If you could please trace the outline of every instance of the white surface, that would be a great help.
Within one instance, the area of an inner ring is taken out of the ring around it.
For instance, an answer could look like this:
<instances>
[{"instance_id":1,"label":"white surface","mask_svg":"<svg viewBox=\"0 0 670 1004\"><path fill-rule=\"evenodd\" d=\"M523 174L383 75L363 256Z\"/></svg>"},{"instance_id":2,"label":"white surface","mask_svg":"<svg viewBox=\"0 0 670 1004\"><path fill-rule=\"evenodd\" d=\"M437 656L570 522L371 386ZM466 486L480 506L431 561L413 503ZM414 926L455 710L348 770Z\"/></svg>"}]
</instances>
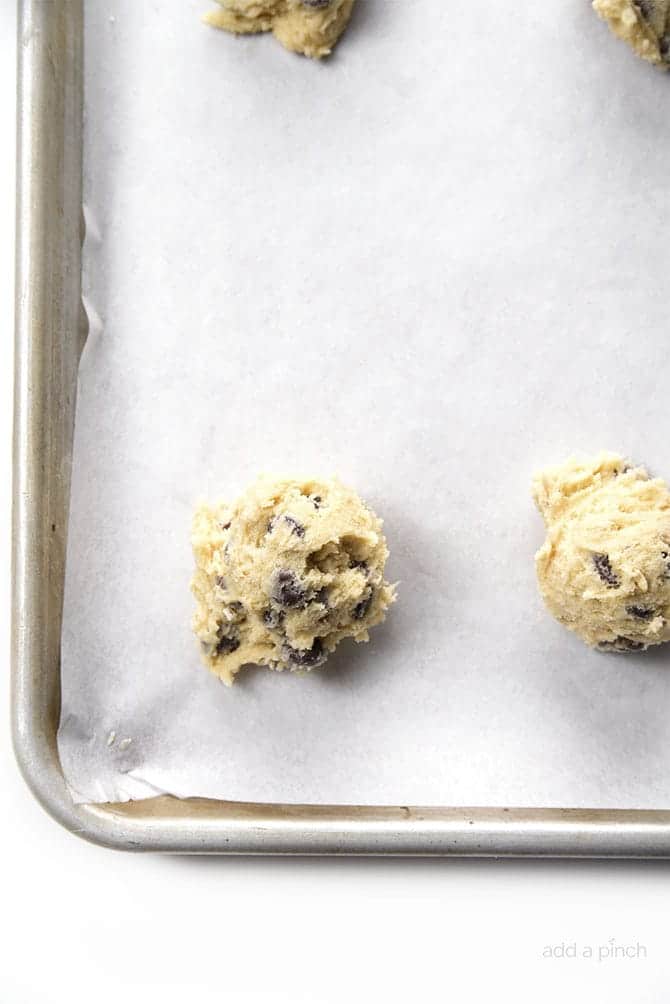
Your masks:
<instances>
[{"instance_id":1,"label":"white surface","mask_svg":"<svg viewBox=\"0 0 670 1004\"><path fill-rule=\"evenodd\" d=\"M324 65L289 57L270 37L237 40L202 27L199 0L164 6L159 20L133 0L111 0L90 10L87 40L86 185L86 294L98 318L82 361L63 650L64 705L61 753L72 785L82 798L101 800L167 792L247 800L348 803L664 807L670 802L670 677L667 650L624 657L593 653L544 614L536 588L532 556L544 534L528 494L532 470L576 450L618 449L670 476L669 399L658 380L667 347L668 79L621 53L583 0L537 4L515 19L504 4L470 0L456 18L443 0L404 4L365 0L334 61ZM400 600L369 646L342 645L326 670L306 678L248 671L230 692L202 669L190 630L188 525L198 495L231 497L250 479L267 470L340 473L384 516Z\"/></svg>"},{"instance_id":2,"label":"white surface","mask_svg":"<svg viewBox=\"0 0 670 1004\"><path fill-rule=\"evenodd\" d=\"M667 999L667 908L670 872L667 865L466 862L193 860L123 856L85 844L57 827L37 806L18 775L6 728L0 730L0 789L3 794L3 825L0 829L0 1000L9 1004L146 1004L182 1004L187 997L208 1004L363 1004L382 1002L515 999L521 1003L606 1000L612 1004L658 1004ZM0 374L0 629L5 695L8 691L10 504L12 265L14 112L14 8L0 4L0 229L0 314L5 347ZM573 940L598 946L614 936L622 944L643 943L648 958L599 964L585 959L542 960L543 946ZM627 55L614 48L609 51L615 69L628 73Z\"/></svg>"}]
</instances>

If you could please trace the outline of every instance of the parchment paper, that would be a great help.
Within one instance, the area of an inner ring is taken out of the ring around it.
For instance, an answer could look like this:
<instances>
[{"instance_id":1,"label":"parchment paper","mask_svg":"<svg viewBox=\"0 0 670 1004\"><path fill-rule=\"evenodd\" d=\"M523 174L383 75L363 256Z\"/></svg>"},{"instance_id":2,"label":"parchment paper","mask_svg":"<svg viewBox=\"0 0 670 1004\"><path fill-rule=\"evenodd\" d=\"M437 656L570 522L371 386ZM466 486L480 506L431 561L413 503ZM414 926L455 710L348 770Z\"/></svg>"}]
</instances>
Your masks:
<instances>
[{"instance_id":1,"label":"parchment paper","mask_svg":"<svg viewBox=\"0 0 670 1004\"><path fill-rule=\"evenodd\" d=\"M85 292L93 326L81 366L63 643L62 761L77 799L144 797L158 791L235 799L351 803L668 807L670 779L669 652L610 657L589 651L544 612L535 585L533 555L545 535L528 493L532 470L581 450L616 449L670 477L668 365L669 79L635 59L581 0L534 3L359 0L348 33L332 59L319 64L288 54L270 37L235 39L200 24L206 0L107 0L86 5ZM229 691L202 667L189 627L190 517L198 497L231 497L262 470L338 474L384 515L400 600L368 646L343 645L325 669L304 678L249 669Z\"/></svg>"}]
</instances>

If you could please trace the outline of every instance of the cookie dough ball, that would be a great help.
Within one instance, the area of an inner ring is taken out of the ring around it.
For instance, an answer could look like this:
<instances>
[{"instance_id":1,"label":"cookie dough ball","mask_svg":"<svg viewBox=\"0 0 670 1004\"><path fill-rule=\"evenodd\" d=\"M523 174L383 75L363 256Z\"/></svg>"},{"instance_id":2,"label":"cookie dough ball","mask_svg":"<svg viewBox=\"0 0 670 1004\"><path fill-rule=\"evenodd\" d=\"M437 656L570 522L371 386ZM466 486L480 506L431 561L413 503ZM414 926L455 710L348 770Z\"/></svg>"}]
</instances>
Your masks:
<instances>
[{"instance_id":1,"label":"cookie dough ball","mask_svg":"<svg viewBox=\"0 0 670 1004\"><path fill-rule=\"evenodd\" d=\"M605 452L591 459L569 459L565 464L540 471L533 482L533 496L547 527L547 540L535 557L540 591L551 614L590 645L606 651L637 651L670 640L670 494L664 480L650 479L644 467L631 468L619 455Z\"/></svg>"},{"instance_id":2,"label":"cookie dough ball","mask_svg":"<svg viewBox=\"0 0 670 1004\"><path fill-rule=\"evenodd\" d=\"M597 13L607 22L614 33L630 45L639 56L666 70L670 64L670 0L594 0L593 6Z\"/></svg>"},{"instance_id":3,"label":"cookie dough ball","mask_svg":"<svg viewBox=\"0 0 670 1004\"><path fill-rule=\"evenodd\" d=\"M329 54L346 27L355 0L217 0L222 6L205 16L206 22L215 27L239 34L272 31L275 36L287 49L315 58L320 58Z\"/></svg>"},{"instance_id":4,"label":"cookie dough ball","mask_svg":"<svg viewBox=\"0 0 670 1004\"><path fill-rule=\"evenodd\" d=\"M201 644L204 663L228 685L245 664L261 664L276 670L309 670L321 664L345 637L367 642L369 629L384 620L387 608L395 600L394 588L383 579L388 552L380 520L353 491L334 481L261 478L233 504L201 505L194 515L192 538L196 569L191 588L198 603L192 626Z\"/></svg>"}]
</instances>

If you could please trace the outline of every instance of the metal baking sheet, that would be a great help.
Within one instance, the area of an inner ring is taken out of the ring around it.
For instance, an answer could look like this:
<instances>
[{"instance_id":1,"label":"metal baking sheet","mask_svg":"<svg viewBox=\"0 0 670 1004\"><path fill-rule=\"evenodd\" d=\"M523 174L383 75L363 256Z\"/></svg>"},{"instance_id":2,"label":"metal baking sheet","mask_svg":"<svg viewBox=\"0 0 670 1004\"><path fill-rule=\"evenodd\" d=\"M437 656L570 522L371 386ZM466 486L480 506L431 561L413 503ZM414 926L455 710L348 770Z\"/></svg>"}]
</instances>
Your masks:
<instances>
[{"instance_id":1,"label":"metal baking sheet","mask_svg":"<svg viewBox=\"0 0 670 1004\"><path fill-rule=\"evenodd\" d=\"M136 849L294 853L353 853L456 854L666 855L670 846L670 815L665 811L484 808L376 808L235 803L198 799L161 798L121 805L74 805L64 785L55 749L55 727L58 716L60 611L63 581L63 548L67 527L73 403L81 327L79 267L80 216L81 7L76 3L25 3L21 19L21 140L18 280L14 657L14 724L17 753L27 778L46 807L72 829L100 842ZM621 444L632 452L643 432L638 431ZM627 105L622 84L614 104ZM621 333L615 351L623 353L626 344ZM598 410L609 402L599 396ZM615 304L610 304L611 318L616 319ZM644 90L642 75L635 83Z\"/></svg>"}]
</instances>

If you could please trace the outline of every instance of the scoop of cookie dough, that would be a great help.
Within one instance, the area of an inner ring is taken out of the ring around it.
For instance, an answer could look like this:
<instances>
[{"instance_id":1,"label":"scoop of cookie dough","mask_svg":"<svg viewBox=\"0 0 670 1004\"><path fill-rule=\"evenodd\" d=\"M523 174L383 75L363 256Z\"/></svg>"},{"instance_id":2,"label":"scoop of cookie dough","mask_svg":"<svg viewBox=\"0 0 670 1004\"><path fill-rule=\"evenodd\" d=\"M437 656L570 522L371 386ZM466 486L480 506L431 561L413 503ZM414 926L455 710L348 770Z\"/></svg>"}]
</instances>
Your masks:
<instances>
[{"instance_id":1,"label":"scoop of cookie dough","mask_svg":"<svg viewBox=\"0 0 670 1004\"><path fill-rule=\"evenodd\" d=\"M610 27L615 34L629 44L640 57L664 69L670 67L670 0L593 0L593 7L600 16L609 23Z\"/></svg>"},{"instance_id":2,"label":"scoop of cookie dough","mask_svg":"<svg viewBox=\"0 0 670 1004\"><path fill-rule=\"evenodd\" d=\"M206 22L215 27L239 34L272 31L275 36L287 49L315 58L320 58L329 54L346 27L355 0L218 0L221 6L205 16Z\"/></svg>"},{"instance_id":3,"label":"scoop of cookie dough","mask_svg":"<svg viewBox=\"0 0 670 1004\"><path fill-rule=\"evenodd\" d=\"M564 464L541 471L534 479L533 496L547 526L547 539L535 558L540 591L551 614L588 644L609 651L636 651L670 640L670 493L663 479L650 479L644 467L630 467L619 455L605 452L588 459L570 459Z\"/></svg>"},{"instance_id":4,"label":"scoop of cookie dough","mask_svg":"<svg viewBox=\"0 0 670 1004\"><path fill-rule=\"evenodd\" d=\"M354 492L335 480L271 479L263 476L233 504L201 505L194 515L192 537L196 568L191 587L198 604L193 623L205 663L228 685L244 664L261 664L276 670L309 670L321 664L345 637L367 642L369 629L384 620L387 608L395 600L395 588L383 579L388 552L380 520Z\"/></svg>"}]
</instances>

